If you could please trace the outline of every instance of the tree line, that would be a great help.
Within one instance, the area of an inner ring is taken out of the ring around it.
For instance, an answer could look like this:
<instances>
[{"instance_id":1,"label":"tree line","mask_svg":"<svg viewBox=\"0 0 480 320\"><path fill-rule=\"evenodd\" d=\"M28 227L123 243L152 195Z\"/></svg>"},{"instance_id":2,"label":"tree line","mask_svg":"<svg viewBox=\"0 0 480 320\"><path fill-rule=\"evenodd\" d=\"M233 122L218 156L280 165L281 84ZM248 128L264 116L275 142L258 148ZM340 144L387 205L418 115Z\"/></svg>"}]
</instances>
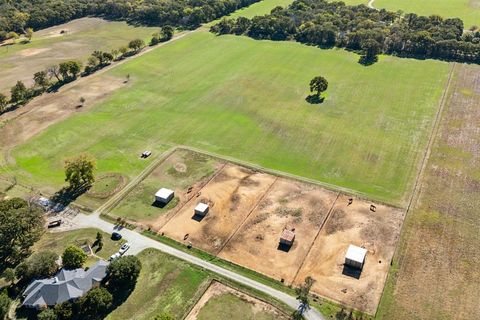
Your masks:
<instances>
[{"instance_id":1,"label":"tree line","mask_svg":"<svg viewBox=\"0 0 480 320\"><path fill-rule=\"evenodd\" d=\"M140 39L134 39L125 46L110 51L110 52L95 50L88 59L84 67L82 62L74 60L65 61L57 65L52 65L44 70L33 73L33 86L27 87L23 81L19 81L10 89L10 98L0 92L0 114L25 104L31 99L48 91L54 91L65 84L74 81L80 76L87 76L111 64L111 63L139 53L146 45L144 41ZM152 38L151 45L168 40L173 36L173 28L169 26L165 26L159 33L155 33ZM86 101L82 98L80 98L81 105ZM166 33L163 29L167 29Z\"/></svg>"},{"instance_id":2,"label":"tree line","mask_svg":"<svg viewBox=\"0 0 480 320\"><path fill-rule=\"evenodd\" d=\"M40 29L64 23L74 19L89 16L97 16L126 21L131 23L158 26L168 25L190 29L195 28L201 24L227 15L240 8L247 6L261 0L118 0L114 1L106 0L18 0L14 1L0 0L0 42L17 34L24 34L27 28Z\"/></svg>"},{"instance_id":3,"label":"tree line","mask_svg":"<svg viewBox=\"0 0 480 320\"><path fill-rule=\"evenodd\" d=\"M395 12L372 9L364 5L349 6L342 2L328 2L324 0L296 0L287 8L275 7L270 14L251 18L224 19L210 29L215 34L226 34L247 35L255 39L284 40L295 40L302 43L323 47L341 47L362 53L361 63L370 63L375 61L379 53L420 58L431 58L463 62L480 63L480 29L473 27L465 32L463 21L457 18L445 19L437 15L426 17L411 13Z\"/></svg>"}]
</instances>

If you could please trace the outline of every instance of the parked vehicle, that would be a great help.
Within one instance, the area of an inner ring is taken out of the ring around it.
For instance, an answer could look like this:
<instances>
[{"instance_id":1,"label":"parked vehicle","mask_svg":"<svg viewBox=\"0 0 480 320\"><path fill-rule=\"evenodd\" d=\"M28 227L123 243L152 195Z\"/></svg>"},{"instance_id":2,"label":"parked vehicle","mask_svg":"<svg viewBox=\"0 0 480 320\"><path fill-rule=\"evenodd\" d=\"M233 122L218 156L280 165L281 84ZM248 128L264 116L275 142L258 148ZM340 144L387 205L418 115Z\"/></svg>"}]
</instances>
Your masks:
<instances>
[{"instance_id":1,"label":"parked vehicle","mask_svg":"<svg viewBox=\"0 0 480 320\"><path fill-rule=\"evenodd\" d=\"M128 243L126 243L122 245L118 252L122 255L130 248L130 244Z\"/></svg>"},{"instance_id":2,"label":"parked vehicle","mask_svg":"<svg viewBox=\"0 0 480 320\"><path fill-rule=\"evenodd\" d=\"M148 151L144 151L141 156L141 158L148 158L152 153L151 151L147 150Z\"/></svg>"},{"instance_id":3,"label":"parked vehicle","mask_svg":"<svg viewBox=\"0 0 480 320\"><path fill-rule=\"evenodd\" d=\"M112 261L122 256L121 255L119 252L116 253L110 256L110 259L109 257L108 261Z\"/></svg>"},{"instance_id":4,"label":"parked vehicle","mask_svg":"<svg viewBox=\"0 0 480 320\"><path fill-rule=\"evenodd\" d=\"M61 225L62 221L61 219L57 220L56 220L49 222L47 227L50 228L59 227Z\"/></svg>"},{"instance_id":5,"label":"parked vehicle","mask_svg":"<svg viewBox=\"0 0 480 320\"><path fill-rule=\"evenodd\" d=\"M121 234L117 232L113 232L111 236L111 239L115 241L117 241L121 239L122 239L122 235Z\"/></svg>"}]
</instances>

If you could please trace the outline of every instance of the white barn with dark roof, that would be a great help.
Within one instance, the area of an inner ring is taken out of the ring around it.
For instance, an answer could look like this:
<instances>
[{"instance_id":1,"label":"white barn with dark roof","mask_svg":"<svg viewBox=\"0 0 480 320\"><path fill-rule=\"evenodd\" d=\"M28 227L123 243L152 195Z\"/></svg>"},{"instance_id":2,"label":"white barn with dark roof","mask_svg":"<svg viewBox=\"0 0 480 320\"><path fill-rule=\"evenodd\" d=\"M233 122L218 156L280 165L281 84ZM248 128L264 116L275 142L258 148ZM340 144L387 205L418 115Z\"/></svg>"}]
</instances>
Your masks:
<instances>
[{"instance_id":1,"label":"white barn with dark roof","mask_svg":"<svg viewBox=\"0 0 480 320\"><path fill-rule=\"evenodd\" d=\"M26 289L23 294L24 298L22 305L27 307L40 309L45 307L54 305L79 298L95 286L99 285L106 275L106 270L108 262L101 260L86 271L83 269L67 270L63 269L56 274L53 278L38 280L33 281Z\"/></svg>"}]
</instances>

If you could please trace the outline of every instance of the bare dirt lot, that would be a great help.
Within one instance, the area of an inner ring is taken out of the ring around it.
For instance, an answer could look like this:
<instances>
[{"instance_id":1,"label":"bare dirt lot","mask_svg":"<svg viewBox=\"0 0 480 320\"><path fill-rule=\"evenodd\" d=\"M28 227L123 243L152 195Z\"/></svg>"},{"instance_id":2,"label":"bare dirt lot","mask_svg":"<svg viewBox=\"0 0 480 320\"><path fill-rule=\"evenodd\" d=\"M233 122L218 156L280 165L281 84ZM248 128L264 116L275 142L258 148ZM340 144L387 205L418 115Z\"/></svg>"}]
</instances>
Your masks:
<instances>
[{"instance_id":1,"label":"bare dirt lot","mask_svg":"<svg viewBox=\"0 0 480 320\"><path fill-rule=\"evenodd\" d=\"M177 150L166 159L144 180L132 190L112 212L112 216L123 217L132 222L136 222L142 225L147 226L154 230L158 230L180 209L197 194L200 190L224 166L224 163L203 155L185 150ZM170 203L165 206L158 206L154 201L154 195L158 189L162 187L172 189L175 193L175 197Z\"/></svg>"},{"instance_id":2,"label":"bare dirt lot","mask_svg":"<svg viewBox=\"0 0 480 320\"><path fill-rule=\"evenodd\" d=\"M276 178L270 175L258 172L235 165L227 164L213 179L160 230L167 236L181 242L188 241L194 246L213 254L217 254L225 244L228 239L251 212L260 199L274 182ZM210 204L210 211L202 220L194 215L194 209L199 202Z\"/></svg>"},{"instance_id":3,"label":"bare dirt lot","mask_svg":"<svg viewBox=\"0 0 480 320\"><path fill-rule=\"evenodd\" d=\"M396 257L378 313L378 318L387 320L414 319L478 319L480 314L480 249L480 195L480 66L456 64L454 76L450 89L441 124L426 168L418 202L407 217Z\"/></svg>"},{"instance_id":4,"label":"bare dirt lot","mask_svg":"<svg viewBox=\"0 0 480 320\"><path fill-rule=\"evenodd\" d=\"M233 320L238 319L265 319L286 320L290 318L277 308L258 299L227 286L214 280L185 319L186 320L209 319L229 319ZM237 310L242 312L237 314ZM234 314L226 316L230 313Z\"/></svg>"},{"instance_id":5,"label":"bare dirt lot","mask_svg":"<svg viewBox=\"0 0 480 320\"><path fill-rule=\"evenodd\" d=\"M290 284L309 250L317 234L338 194L315 186L285 179L279 179L260 203L245 223L220 253L219 257L249 268L279 280L283 279L286 283ZM279 244L279 238L284 228L295 229L296 238L291 248L282 248Z\"/></svg>"},{"instance_id":6,"label":"bare dirt lot","mask_svg":"<svg viewBox=\"0 0 480 320\"><path fill-rule=\"evenodd\" d=\"M355 198L352 204L348 205L349 196L341 195L336 202L329 218L320 232L295 280L295 284L301 284L308 275L317 280L311 291L351 307L372 314L376 311L381 295L404 217L404 211L375 203L376 212L370 211L370 202ZM360 274L344 267L344 259L347 249L350 244L366 248L368 251L365 264Z\"/></svg>"}]
</instances>

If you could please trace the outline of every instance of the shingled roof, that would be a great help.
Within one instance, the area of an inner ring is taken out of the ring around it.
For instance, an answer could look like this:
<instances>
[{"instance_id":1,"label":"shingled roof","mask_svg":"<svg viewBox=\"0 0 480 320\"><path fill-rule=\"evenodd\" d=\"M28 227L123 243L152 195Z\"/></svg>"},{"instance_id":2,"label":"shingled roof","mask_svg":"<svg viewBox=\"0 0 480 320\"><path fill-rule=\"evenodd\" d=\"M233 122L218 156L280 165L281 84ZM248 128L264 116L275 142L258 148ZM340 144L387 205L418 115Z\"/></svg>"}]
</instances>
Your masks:
<instances>
[{"instance_id":1,"label":"shingled roof","mask_svg":"<svg viewBox=\"0 0 480 320\"><path fill-rule=\"evenodd\" d=\"M23 305L29 307L40 308L46 306L52 306L63 302L81 297L95 285L100 283L106 275L106 270L108 262L101 260L86 271L83 269L67 270L63 269L57 273L55 277L47 279L36 280L29 285L24 292L24 297Z\"/></svg>"}]
</instances>

